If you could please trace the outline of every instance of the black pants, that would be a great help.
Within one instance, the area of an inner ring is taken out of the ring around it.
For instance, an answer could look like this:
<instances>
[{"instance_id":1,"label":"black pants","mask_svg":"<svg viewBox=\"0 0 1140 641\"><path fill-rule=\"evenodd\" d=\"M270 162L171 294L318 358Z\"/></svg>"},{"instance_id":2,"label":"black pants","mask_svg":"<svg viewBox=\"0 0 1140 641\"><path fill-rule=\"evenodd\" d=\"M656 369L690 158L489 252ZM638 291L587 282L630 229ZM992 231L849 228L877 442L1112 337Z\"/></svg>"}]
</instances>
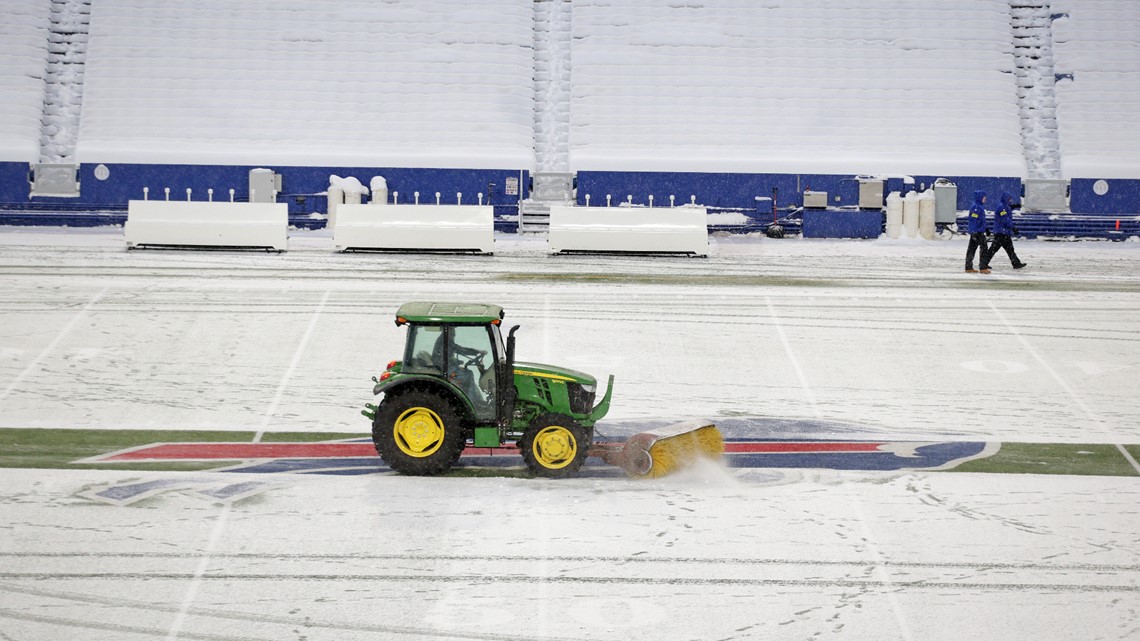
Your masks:
<instances>
[{"instance_id":1,"label":"black pants","mask_svg":"<svg viewBox=\"0 0 1140 641\"><path fill-rule=\"evenodd\" d=\"M994 234L993 241L988 251L983 251L982 258L981 268L987 268L991 260L999 249L1004 249L1010 259L1012 265L1019 265L1021 262L1015 252L1011 236L1006 234Z\"/></svg>"},{"instance_id":2,"label":"black pants","mask_svg":"<svg viewBox=\"0 0 1140 641\"><path fill-rule=\"evenodd\" d=\"M986 240L984 231L970 234L965 266L966 269L973 269L974 257L976 252L980 250L982 264L985 265L987 261L985 259L986 251Z\"/></svg>"}]
</instances>

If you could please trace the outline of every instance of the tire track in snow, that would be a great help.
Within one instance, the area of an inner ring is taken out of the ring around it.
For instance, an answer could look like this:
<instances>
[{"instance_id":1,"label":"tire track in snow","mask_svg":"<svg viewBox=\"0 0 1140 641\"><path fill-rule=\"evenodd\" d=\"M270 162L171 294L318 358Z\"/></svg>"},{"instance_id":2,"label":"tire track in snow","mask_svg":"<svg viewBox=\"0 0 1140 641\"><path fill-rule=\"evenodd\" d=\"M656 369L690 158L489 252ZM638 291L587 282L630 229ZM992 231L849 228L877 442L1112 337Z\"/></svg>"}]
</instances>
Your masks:
<instances>
[{"instance_id":1,"label":"tire track in snow","mask_svg":"<svg viewBox=\"0 0 1140 641\"><path fill-rule=\"evenodd\" d=\"M311 631L332 631L348 633L362 632L371 634L382 633L398 635L402 637L422 637L434 640L456 639L470 641L585 641L576 637L560 636L556 638L531 635L519 635L462 631L450 631L439 629L377 624L357 624L334 621L319 621L306 617L290 617L265 614L254 614L210 608L194 607L187 611L189 616L250 623L261 625L278 625L287 627L294 633L300 628ZM0 584L0 593L11 593L82 604L129 608L150 613L157 612L176 613L178 608L151 601L141 601L82 593ZM158 635L165 634L165 630L115 623L104 623L91 620L32 614L26 611L0 607L0 619L22 620L85 629ZM182 632L181 638L211 641L278 641L282 636L259 637L239 636L229 633L219 635L194 632Z\"/></svg>"},{"instance_id":2,"label":"tire track in snow","mask_svg":"<svg viewBox=\"0 0 1140 641\"><path fill-rule=\"evenodd\" d=\"M81 573L16 573L2 572L0 580L104 580L137 581L171 580L176 581L267 581L338 582L349 581L403 583L455 583L468 585L503 584L515 583L532 585L555 584L710 586L832 588L877 588L893 593L905 590L920 589L1020 592L1107 592L1140 593L1140 585L1112 585L1085 583L1048 583L931 581L826 579L781 579L710 577L622 577L600 576L528 576L513 574L454 574L404 574L248 573L218 573L199 576L194 573Z\"/></svg>"}]
</instances>

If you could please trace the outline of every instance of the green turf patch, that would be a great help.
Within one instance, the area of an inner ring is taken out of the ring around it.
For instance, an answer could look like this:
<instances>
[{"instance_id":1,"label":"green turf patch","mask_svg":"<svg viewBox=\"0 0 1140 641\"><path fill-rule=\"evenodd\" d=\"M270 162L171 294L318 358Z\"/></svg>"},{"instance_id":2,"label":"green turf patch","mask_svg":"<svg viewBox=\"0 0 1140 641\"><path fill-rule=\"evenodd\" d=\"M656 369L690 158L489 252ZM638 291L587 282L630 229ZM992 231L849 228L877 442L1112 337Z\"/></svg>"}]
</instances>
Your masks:
<instances>
[{"instance_id":1,"label":"green turf patch","mask_svg":"<svg viewBox=\"0 0 1140 641\"><path fill-rule=\"evenodd\" d=\"M966 462L956 467L953 471L966 472L1109 476L1137 476L1137 472L1115 445L1002 443L998 452L990 457ZM1129 446L1136 449L1140 446Z\"/></svg>"},{"instance_id":2,"label":"green turf patch","mask_svg":"<svg viewBox=\"0 0 1140 641\"><path fill-rule=\"evenodd\" d=\"M255 432L205 431L98 430L68 429L28 429L0 428L0 467L31 468L111 469L149 471L196 471L224 467L241 461L189 461L74 464L75 461L124 449L162 442L252 442ZM315 442L366 437L366 434L290 432L263 434L262 442Z\"/></svg>"},{"instance_id":3,"label":"green turf patch","mask_svg":"<svg viewBox=\"0 0 1140 641\"><path fill-rule=\"evenodd\" d=\"M74 463L77 461L125 449L158 443L248 443L253 441L256 433L194 430L169 431L129 430L39 429L0 428L0 468L107 469L141 471L195 471L224 468L242 461L199 461ZM960 464L953 471L970 472L1107 476L1136 476L1140 473L1115 445L1003 443L994 455ZM367 434L355 433L271 432L261 435L265 443L338 441L369 438ZM485 468L459 466L449 471L447 476L468 477L525 477L529 474L521 464L514 468ZM1140 445L1129 445L1125 448L1135 459L1140 460Z\"/></svg>"},{"instance_id":4,"label":"green turf patch","mask_svg":"<svg viewBox=\"0 0 1140 641\"><path fill-rule=\"evenodd\" d=\"M601 283L616 283L650 285L720 287L774 287L829 288L866 287L870 283L882 283L884 279L856 277L848 278L809 278L778 275L750 274L699 274L677 273L650 274L614 271L610 272L514 272L495 275L498 280L510 282ZM889 279L892 288L932 288L1043 291L1139 292L1140 286L1132 282L1077 282L1060 280L1013 278L984 278L952 278L940 280L908 279Z\"/></svg>"},{"instance_id":5,"label":"green turf patch","mask_svg":"<svg viewBox=\"0 0 1140 641\"><path fill-rule=\"evenodd\" d=\"M122 449L160 442L249 442L254 436L253 432L156 431L142 430L7 429L0 429L0 467L51 468L71 467L72 462L78 460ZM162 467L157 469L187 469L184 463L175 468ZM219 466L220 462L204 467L197 463L197 469ZM143 469L123 466L116 469Z\"/></svg>"},{"instance_id":6,"label":"green turf patch","mask_svg":"<svg viewBox=\"0 0 1140 641\"><path fill-rule=\"evenodd\" d=\"M263 434L261 442L319 442L358 439L371 439L371 433L324 433L302 432L268 432Z\"/></svg>"}]
</instances>

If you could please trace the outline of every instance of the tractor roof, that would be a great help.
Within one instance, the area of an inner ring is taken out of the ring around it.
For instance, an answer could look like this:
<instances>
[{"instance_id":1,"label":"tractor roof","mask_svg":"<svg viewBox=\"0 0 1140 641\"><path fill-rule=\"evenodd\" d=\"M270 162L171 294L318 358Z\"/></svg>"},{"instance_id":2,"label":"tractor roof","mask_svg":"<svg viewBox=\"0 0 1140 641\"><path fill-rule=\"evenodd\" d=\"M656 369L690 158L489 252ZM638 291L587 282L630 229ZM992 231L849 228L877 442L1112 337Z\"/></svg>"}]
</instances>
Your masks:
<instances>
[{"instance_id":1,"label":"tractor roof","mask_svg":"<svg viewBox=\"0 0 1140 641\"><path fill-rule=\"evenodd\" d=\"M404 324L400 322L427 323L488 323L501 320L505 314L501 306L494 305L463 303L428 302L409 302L401 306L397 312L397 324Z\"/></svg>"}]
</instances>

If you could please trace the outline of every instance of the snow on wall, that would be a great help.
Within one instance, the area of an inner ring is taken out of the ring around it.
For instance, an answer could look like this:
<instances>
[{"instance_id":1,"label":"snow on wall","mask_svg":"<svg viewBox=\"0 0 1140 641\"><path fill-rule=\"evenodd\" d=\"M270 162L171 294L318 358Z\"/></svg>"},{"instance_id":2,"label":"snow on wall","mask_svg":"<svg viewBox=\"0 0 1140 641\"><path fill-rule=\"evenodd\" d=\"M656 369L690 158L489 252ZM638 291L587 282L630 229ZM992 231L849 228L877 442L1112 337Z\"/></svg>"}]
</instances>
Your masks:
<instances>
[{"instance_id":1,"label":"snow on wall","mask_svg":"<svg viewBox=\"0 0 1140 641\"><path fill-rule=\"evenodd\" d=\"M535 121L536 170L540 172L567 172L568 164L571 57L571 10L572 4L570 0L545 0L534 2L535 24Z\"/></svg>"},{"instance_id":2,"label":"snow on wall","mask_svg":"<svg viewBox=\"0 0 1140 641\"><path fill-rule=\"evenodd\" d=\"M1062 154L1062 173L1065 178L1140 178L1140 111L1136 108L1140 99L1140 4L1135 0L1062 0L1053 2L1053 13L1068 13L1069 17L1056 20L1053 27L1055 69L1057 74L1072 74L1072 80L1062 79L1057 84L1057 114Z\"/></svg>"},{"instance_id":3,"label":"snow on wall","mask_svg":"<svg viewBox=\"0 0 1140 641\"><path fill-rule=\"evenodd\" d=\"M953 3L865 0L837 3L820 0L579 0L574 3L570 162L572 170L618 170L855 173L890 173L1025 176L1026 170L1021 141L1011 42L1009 6L1007 0L965 0Z\"/></svg>"},{"instance_id":4,"label":"snow on wall","mask_svg":"<svg viewBox=\"0 0 1140 641\"><path fill-rule=\"evenodd\" d=\"M92 8L83 111L75 156L83 163L143 163L410 166L480 168L533 167L533 12L531 0L434 0L430 2L370 2L363 0L242 0L198 0L182 3L155 3L150 0L97 0Z\"/></svg>"},{"instance_id":5,"label":"snow on wall","mask_svg":"<svg viewBox=\"0 0 1140 641\"><path fill-rule=\"evenodd\" d=\"M51 0L4 0L3 18L0 22L0 161L36 162L39 158L41 121L44 96L44 79L47 55Z\"/></svg>"}]
</instances>

